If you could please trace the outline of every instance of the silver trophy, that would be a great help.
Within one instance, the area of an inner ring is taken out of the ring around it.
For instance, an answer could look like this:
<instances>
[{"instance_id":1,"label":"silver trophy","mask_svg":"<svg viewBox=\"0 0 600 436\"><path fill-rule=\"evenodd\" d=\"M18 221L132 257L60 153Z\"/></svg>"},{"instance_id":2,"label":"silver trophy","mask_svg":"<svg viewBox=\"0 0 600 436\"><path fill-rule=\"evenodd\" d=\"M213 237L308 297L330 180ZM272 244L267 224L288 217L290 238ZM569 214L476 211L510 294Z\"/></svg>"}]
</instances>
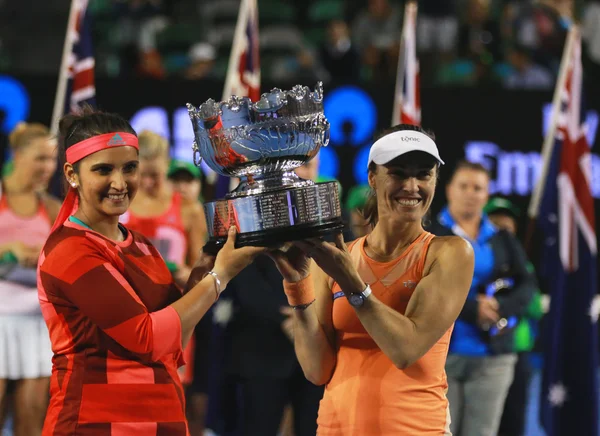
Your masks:
<instances>
[{"instance_id":1,"label":"silver trophy","mask_svg":"<svg viewBox=\"0 0 600 436\"><path fill-rule=\"evenodd\" d=\"M204 250L215 251L226 241L228 228L234 224L238 230L237 245L268 246L305 238L322 236L341 231L343 227L337 182L316 183L299 178L293 170L315 157L321 147L328 144L330 126L323 113L323 90L320 81L314 90L298 85L288 92L276 89L262 95L259 101L253 103L249 98L232 96L227 102L216 102L210 98L198 108L187 104L194 131L194 163L198 166L203 158L209 167L219 174L240 179L239 185L224 198L204 204L210 241Z\"/></svg>"}]
</instances>

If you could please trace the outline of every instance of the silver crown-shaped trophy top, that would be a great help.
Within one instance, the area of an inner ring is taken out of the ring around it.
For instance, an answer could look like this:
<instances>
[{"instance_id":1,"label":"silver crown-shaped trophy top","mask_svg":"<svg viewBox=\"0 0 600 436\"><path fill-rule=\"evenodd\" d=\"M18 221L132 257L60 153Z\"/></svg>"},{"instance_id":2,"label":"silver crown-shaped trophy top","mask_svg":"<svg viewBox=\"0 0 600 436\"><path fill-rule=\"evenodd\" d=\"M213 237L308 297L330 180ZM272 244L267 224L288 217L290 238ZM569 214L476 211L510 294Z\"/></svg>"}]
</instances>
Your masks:
<instances>
[{"instance_id":1,"label":"silver crown-shaped trophy top","mask_svg":"<svg viewBox=\"0 0 600 436\"><path fill-rule=\"evenodd\" d=\"M218 102L210 99L197 108L188 103L187 106L194 130L195 139L193 147L195 164L199 165L202 158L210 168L222 175L255 180L267 178L278 178L283 181L282 175L307 162L317 154L321 146L327 146L329 139L329 124L323 113L323 87L320 81L312 92L308 87L297 85L287 92L276 88L261 96L260 100L253 102L247 97L231 96L228 101Z\"/></svg>"}]
</instances>

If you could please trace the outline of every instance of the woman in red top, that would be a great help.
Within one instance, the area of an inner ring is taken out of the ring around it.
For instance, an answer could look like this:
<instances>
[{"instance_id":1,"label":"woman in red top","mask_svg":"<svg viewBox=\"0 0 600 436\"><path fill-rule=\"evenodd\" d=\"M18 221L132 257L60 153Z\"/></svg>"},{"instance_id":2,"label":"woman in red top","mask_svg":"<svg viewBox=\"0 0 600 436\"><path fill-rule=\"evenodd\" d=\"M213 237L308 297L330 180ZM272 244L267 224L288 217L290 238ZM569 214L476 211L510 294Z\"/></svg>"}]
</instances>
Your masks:
<instances>
[{"instance_id":1,"label":"woman in red top","mask_svg":"<svg viewBox=\"0 0 600 436\"><path fill-rule=\"evenodd\" d=\"M174 282L166 264L149 240L118 223L119 216L125 213L137 190L139 182L137 137L129 124L119 116L86 110L80 115L67 115L60 123L60 145L65 158L64 173L70 186L67 196L40 257L38 268L38 292L43 315L49 330L54 354L50 393L51 398L42 435L188 435L183 390L176 369L182 362L182 352L195 326L215 301L230 279L264 250L256 248L234 249L235 230L231 229L228 242L216 257L201 255L183 292Z\"/></svg>"},{"instance_id":2,"label":"woman in red top","mask_svg":"<svg viewBox=\"0 0 600 436\"><path fill-rule=\"evenodd\" d=\"M473 272L473 252L468 242L458 237L434 237L423 229L422 220L433 200L441 160L435 141L418 126L400 125L378 139L371 148L368 168L369 184L374 193L367 216L374 225L372 232L347 247L339 234L334 246L316 239L295 244L301 248L272 253L284 278L284 287L290 303L294 308L294 335L296 352L306 377L316 384L327 384L319 410L317 434L325 436L434 435L449 434L449 419L446 378L444 368L452 327L466 299ZM317 264L311 281L308 254Z\"/></svg>"}]
</instances>

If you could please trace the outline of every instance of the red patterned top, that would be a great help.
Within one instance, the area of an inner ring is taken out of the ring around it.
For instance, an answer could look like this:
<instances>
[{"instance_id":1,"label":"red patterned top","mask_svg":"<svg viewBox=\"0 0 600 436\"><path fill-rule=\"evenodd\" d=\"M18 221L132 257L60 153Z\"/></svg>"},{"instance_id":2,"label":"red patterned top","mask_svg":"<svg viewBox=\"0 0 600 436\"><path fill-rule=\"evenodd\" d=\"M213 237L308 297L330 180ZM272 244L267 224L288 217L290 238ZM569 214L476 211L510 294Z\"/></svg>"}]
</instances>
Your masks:
<instances>
[{"instance_id":1,"label":"red patterned top","mask_svg":"<svg viewBox=\"0 0 600 436\"><path fill-rule=\"evenodd\" d=\"M170 273L158 252L145 237L129 230L125 242L116 242L67 220L63 227L51 234L39 258L38 291L43 315L49 329L54 355L50 392L51 398L42 435L92 435L97 436L134 435L187 435L184 394L176 369L183 364L181 345L181 325L178 313L169 305L181 297L181 290L174 284Z\"/></svg>"}]
</instances>

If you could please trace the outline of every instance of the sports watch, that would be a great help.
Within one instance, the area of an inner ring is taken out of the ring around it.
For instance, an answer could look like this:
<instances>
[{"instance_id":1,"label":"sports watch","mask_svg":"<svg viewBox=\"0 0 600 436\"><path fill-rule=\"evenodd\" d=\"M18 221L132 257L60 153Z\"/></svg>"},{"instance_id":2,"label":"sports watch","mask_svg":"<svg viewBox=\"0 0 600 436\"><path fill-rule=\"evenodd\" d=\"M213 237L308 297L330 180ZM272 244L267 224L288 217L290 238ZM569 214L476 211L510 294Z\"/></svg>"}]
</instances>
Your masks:
<instances>
[{"instance_id":1,"label":"sports watch","mask_svg":"<svg viewBox=\"0 0 600 436\"><path fill-rule=\"evenodd\" d=\"M363 306L366 299L371 295L372 291L369 285L367 285L365 289L361 292L357 293L352 293L347 297L350 305L356 308L359 307Z\"/></svg>"}]
</instances>

